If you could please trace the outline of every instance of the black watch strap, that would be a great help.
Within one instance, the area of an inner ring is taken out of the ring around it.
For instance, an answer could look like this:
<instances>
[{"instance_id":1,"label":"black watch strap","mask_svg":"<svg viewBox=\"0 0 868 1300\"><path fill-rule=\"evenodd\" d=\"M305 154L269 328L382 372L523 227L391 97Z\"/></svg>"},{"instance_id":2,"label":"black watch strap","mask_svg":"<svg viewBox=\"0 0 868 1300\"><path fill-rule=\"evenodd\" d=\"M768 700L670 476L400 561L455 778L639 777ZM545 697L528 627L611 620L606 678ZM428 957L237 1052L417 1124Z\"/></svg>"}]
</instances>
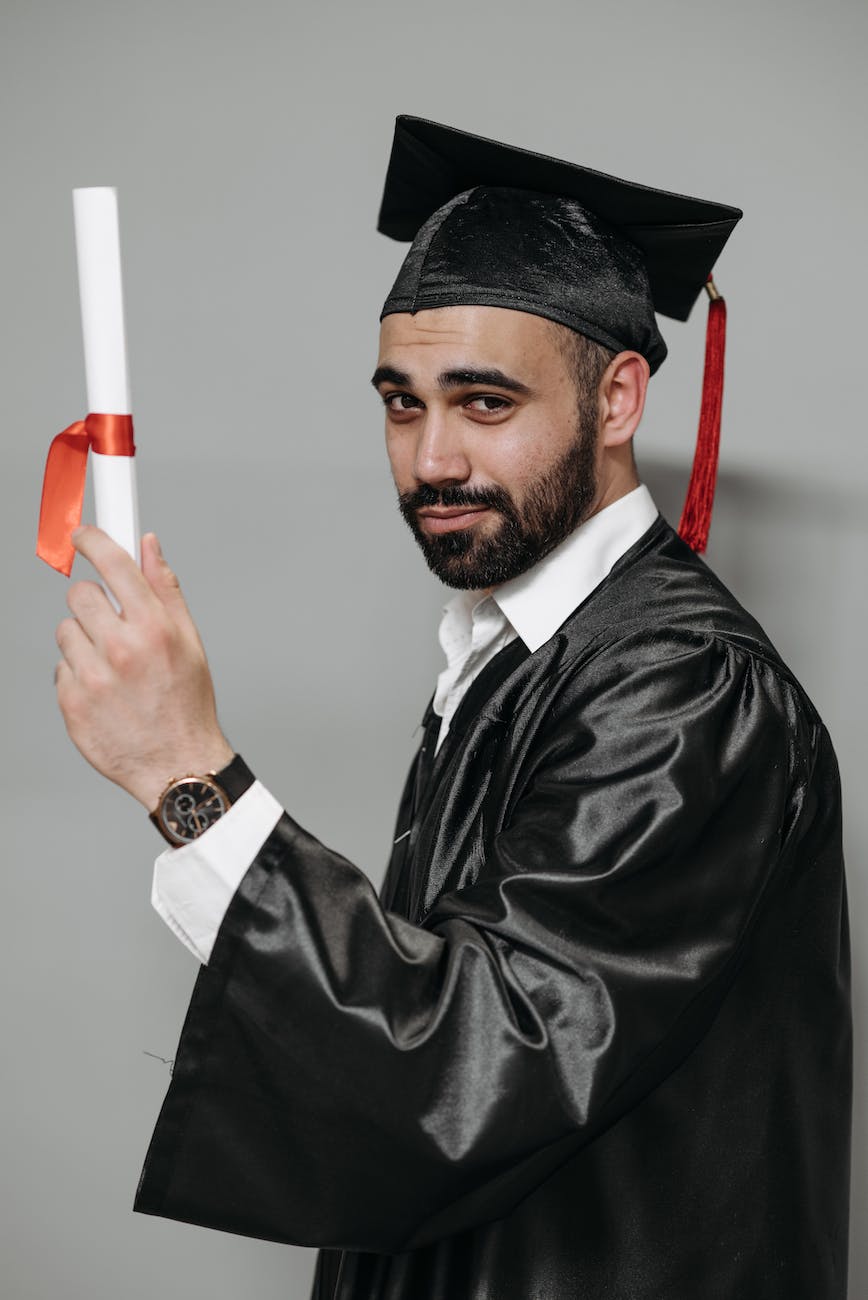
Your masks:
<instances>
[{"instance_id":1,"label":"black watch strap","mask_svg":"<svg viewBox=\"0 0 868 1300\"><path fill-rule=\"evenodd\" d=\"M233 804L254 784L256 778L245 762L241 755L236 753L228 765L215 774L215 779L217 783L226 793Z\"/></svg>"}]
</instances>

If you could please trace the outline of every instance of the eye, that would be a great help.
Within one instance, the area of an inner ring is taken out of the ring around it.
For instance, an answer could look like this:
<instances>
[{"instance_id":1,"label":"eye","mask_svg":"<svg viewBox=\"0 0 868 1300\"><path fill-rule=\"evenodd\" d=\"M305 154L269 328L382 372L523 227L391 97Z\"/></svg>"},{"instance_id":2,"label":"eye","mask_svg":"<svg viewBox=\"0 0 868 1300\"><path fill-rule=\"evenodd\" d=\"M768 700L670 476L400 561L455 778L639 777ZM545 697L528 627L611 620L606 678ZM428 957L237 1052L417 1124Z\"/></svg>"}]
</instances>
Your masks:
<instances>
[{"instance_id":1,"label":"eye","mask_svg":"<svg viewBox=\"0 0 868 1300\"><path fill-rule=\"evenodd\" d=\"M393 414L400 414L404 412L419 409L422 404L418 399L410 394L397 392L399 393L388 393L383 396L383 401L387 411Z\"/></svg>"},{"instance_id":2,"label":"eye","mask_svg":"<svg viewBox=\"0 0 868 1300\"><path fill-rule=\"evenodd\" d=\"M504 412L512 407L513 403L509 400L493 394L482 394L470 398L466 404L470 410L485 414L498 414Z\"/></svg>"}]
</instances>

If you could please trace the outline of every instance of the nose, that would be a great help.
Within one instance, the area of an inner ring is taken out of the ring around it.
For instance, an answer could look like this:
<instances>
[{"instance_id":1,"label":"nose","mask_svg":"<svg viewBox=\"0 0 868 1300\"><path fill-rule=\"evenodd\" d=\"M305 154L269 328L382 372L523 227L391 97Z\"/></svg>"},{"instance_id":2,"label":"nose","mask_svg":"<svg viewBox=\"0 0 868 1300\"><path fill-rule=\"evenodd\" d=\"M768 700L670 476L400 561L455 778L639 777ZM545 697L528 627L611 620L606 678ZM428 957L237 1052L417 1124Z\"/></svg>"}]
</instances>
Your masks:
<instances>
[{"instance_id":1,"label":"nose","mask_svg":"<svg viewBox=\"0 0 868 1300\"><path fill-rule=\"evenodd\" d=\"M438 486L465 482L470 476L472 468L463 444L460 430L450 411L429 407L420 423L413 467L414 476L418 482Z\"/></svg>"}]
</instances>

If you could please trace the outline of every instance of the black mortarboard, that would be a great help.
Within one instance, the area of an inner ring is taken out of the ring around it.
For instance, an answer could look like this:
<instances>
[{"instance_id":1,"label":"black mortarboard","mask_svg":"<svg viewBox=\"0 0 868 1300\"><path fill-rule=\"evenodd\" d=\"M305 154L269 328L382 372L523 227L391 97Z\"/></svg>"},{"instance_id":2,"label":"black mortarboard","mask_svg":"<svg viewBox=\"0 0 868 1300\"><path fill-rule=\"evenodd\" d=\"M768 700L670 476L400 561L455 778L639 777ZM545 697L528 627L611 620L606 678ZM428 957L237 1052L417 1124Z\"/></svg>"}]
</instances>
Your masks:
<instances>
[{"instance_id":1,"label":"black mortarboard","mask_svg":"<svg viewBox=\"0 0 868 1300\"><path fill-rule=\"evenodd\" d=\"M667 351L656 324L655 311L684 321L710 277L711 269L742 212L735 208L657 190L415 117L398 116L377 229L395 239L413 241L380 316L452 305L493 305L527 312L556 321L616 351L637 350L656 371ZM719 417L722 351L708 390Z\"/></svg>"}]
</instances>

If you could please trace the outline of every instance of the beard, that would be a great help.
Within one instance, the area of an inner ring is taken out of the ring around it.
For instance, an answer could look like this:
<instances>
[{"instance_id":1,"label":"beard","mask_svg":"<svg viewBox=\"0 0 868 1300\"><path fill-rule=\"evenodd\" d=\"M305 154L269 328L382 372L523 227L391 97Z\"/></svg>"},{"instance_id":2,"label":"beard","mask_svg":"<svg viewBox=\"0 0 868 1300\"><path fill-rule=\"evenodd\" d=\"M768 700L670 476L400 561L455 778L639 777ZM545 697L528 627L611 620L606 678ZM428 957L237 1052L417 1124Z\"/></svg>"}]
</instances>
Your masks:
<instances>
[{"instance_id":1,"label":"beard","mask_svg":"<svg viewBox=\"0 0 868 1300\"><path fill-rule=\"evenodd\" d=\"M473 489L456 486L438 490L423 482L418 489L398 495L399 508L420 547L430 569L447 586L462 589L479 589L496 586L524 573L555 548L588 516L597 493L596 448L597 434L596 409L592 408L587 419L580 421L576 441L558 461L530 484L520 508L507 489L495 485ZM487 506L502 517L493 532L476 534L479 526L433 535L426 534L420 526L416 510L437 506L445 508L464 506Z\"/></svg>"}]
</instances>

